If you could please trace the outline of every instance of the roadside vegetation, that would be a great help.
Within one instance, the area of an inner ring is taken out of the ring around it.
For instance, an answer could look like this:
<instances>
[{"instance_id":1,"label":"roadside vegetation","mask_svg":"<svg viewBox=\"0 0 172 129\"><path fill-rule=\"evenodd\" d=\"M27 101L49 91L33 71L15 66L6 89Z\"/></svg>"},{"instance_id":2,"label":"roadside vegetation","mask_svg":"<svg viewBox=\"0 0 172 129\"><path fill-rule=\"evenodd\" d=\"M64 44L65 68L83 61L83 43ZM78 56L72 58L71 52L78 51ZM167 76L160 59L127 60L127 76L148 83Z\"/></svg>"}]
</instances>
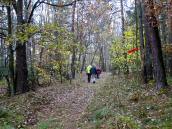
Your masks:
<instances>
[{"instance_id":1,"label":"roadside vegetation","mask_svg":"<svg viewBox=\"0 0 172 129\"><path fill-rule=\"evenodd\" d=\"M136 79L136 75L135 77L131 76L125 77L127 76L115 76L106 80L106 85L105 85L99 89L95 97L82 118L78 124L78 126L82 129L138 129L172 129L172 99L171 90L162 90L158 91L154 88L155 82L151 81L146 85L141 85ZM168 78L169 84L172 84L172 78Z\"/></svg>"}]
</instances>

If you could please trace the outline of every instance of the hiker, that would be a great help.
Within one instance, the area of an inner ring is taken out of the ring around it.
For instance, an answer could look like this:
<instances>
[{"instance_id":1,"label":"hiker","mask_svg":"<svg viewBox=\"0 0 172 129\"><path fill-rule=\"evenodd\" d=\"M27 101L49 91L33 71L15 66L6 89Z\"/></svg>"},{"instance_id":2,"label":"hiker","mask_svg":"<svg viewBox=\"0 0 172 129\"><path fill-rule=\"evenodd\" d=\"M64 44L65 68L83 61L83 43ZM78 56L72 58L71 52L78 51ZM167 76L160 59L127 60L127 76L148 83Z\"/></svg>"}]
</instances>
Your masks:
<instances>
[{"instance_id":1,"label":"hiker","mask_svg":"<svg viewBox=\"0 0 172 129\"><path fill-rule=\"evenodd\" d=\"M96 78L97 73L95 65L93 65L91 69L92 81L94 84L96 82L95 78Z\"/></svg>"},{"instance_id":2,"label":"hiker","mask_svg":"<svg viewBox=\"0 0 172 129\"><path fill-rule=\"evenodd\" d=\"M97 79L101 78L100 77L101 71L100 67L97 67L96 69Z\"/></svg>"},{"instance_id":3,"label":"hiker","mask_svg":"<svg viewBox=\"0 0 172 129\"><path fill-rule=\"evenodd\" d=\"M89 64L86 68L86 72L88 79L88 83L90 83L91 79L91 70L92 66L90 65Z\"/></svg>"}]
</instances>

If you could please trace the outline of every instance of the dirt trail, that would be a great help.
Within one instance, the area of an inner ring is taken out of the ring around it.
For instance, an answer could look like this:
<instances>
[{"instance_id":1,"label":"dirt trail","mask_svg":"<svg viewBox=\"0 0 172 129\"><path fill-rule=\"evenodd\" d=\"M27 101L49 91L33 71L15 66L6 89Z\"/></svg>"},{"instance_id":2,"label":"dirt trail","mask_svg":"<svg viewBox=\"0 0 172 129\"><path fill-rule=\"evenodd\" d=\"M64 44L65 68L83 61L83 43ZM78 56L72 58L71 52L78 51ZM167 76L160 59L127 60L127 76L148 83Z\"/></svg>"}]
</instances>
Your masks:
<instances>
[{"instance_id":1,"label":"dirt trail","mask_svg":"<svg viewBox=\"0 0 172 129\"><path fill-rule=\"evenodd\" d=\"M41 111L40 109L39 115L38 117L43 120L45 120L51 118L55 118L61 121L59 122L62 123L62 128L65 129L74 129L78 128L76 126L77 121L82 115L86 109L91 100L94 96L96 89L99 89L104 83L109 74L103 73L101 79L97 80L95 84L89 83L91 84L89 84L85 82L79 85L82 85L82 87L76 88L71 91L63 91L65 92L61 94L57 93L55 89L51 89L48 94L52 96L51 97L53 96L54 99L48 105L44 105L44 108L43 106ZM45 91L40 91L43 92Z\"/></svg>"}]
</instances>

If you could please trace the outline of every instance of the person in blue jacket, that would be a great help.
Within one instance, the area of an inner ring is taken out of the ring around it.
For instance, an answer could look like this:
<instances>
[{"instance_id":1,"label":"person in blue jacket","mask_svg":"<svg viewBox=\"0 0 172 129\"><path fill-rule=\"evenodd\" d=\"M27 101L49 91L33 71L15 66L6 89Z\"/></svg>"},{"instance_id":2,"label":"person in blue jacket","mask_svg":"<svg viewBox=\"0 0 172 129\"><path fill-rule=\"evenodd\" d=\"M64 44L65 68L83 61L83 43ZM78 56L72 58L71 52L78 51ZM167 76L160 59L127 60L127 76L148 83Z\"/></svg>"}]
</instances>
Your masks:
<instances>
[{"instance_id":1,"label":"person in blue jacket","mask_svg":"<svg viewBox=\"0 0 172 129\"><path fill-rule=\"evenodd\" d=\"M93 83L97 82L95 80L97 73L97 71L95 65L93 65L91 69L92 81Z\"/></svg>"}]
</instances>

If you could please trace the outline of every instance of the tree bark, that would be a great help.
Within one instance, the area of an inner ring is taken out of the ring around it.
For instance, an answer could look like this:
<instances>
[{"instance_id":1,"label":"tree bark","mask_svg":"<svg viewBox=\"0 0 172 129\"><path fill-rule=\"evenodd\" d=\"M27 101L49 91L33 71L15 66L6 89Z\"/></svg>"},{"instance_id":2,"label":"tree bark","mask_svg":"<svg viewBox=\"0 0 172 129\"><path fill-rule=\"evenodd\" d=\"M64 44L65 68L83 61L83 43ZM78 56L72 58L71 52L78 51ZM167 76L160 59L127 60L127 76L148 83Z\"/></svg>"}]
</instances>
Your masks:
<instances>
[{"instance_id":1,"label":"tree bark","mask_svg":"<svg viewBox=\"0 0 172 129\"><path fill-rule=\"evenodd\" d=\"M168 10L168 43L171 44L172 44L172 0L168 0L169 9ZM172 60L172 55L169 55L168 64L169 74L172 75L172 62L171 64Z\"/></svg>"},{"instance_id":2,"label":"tree bark","mask_svg":"<svg viewBox=\"0 0 172 129\"><path fill-rule=\"evenodd\" d=\"M147 82L147 75L146 71L147 73L146 69L145 58L145 47L144 43L143 28L143 18L142 14L143 16L142 8L143 10L142 5L140 0L138 2L138 6L137 4L138 7L136 11L138 10L139 11L138 15L139 19L139 29L140 43L140 47L141 61L141 75L142 81L145 85Z\"/></svg>"},{"instance_id":3,"label":"tree bark","mask_svg":"<svg viewBox=\"0 0 172 129\"><path fill-rule=\"evenodd\" d=\"M24 93L28 91L29 91L28 82L27 83L28 79L27 81L28 75L27 65L26 54L26 43L23 43L19 40L17 40L16 45L16 77L15 82L16 80L15 84L16 82L15 93L18 94ZM17 5L16 16L17 14L17 20L18 30L16 31L21 31L22 29L22 25L24 24L23 15L23 0L18 0Z\"/></svg>"},{"instance_id":4,"label":"tree bark","mask_svg":"<svg viewBox=\"0 0 172 129\"><path fill-rule=\"evenodd\" d=\"M155 72L156 87L157 89L166 88L167 86L166 74L163 60L162 51L161 43L158 27L158 22L156 18L154 8L154 4L153 0L146 0L145 3L145 10L149 10L149 12L146 12L146 20L148 21L150 30L150 33L152 37L151 38L151 45L153 58L154 74Z\"/></svg>"},{"instance_id":5,"label":"tree bark","mask_svg":"<svg viewBox=\"0 0 172 129\"><path fill-rule=\"evenodd\" d=\"M8 49L9 53L8 51L9 55L9 67L8 65L9 69L9 80L8 78L9 82L9 94L10 96L14 94L14 79L15 81L14 72L15 74L14 69L14 57L13 46L12 42L11 42ZM7 6L7 10L8 24L8 36L11 36L12 34L12 24L11 11L11 7L9 6Z\"/></svg>"},{"instance_id":6,"label":"tree bark","mask_svg":"<svg viewBox=\"0 0 172 129\"><path fill-rule=\"evenodd\" d=\"M75 69L76 65L75 67L76 63L75 65L76 57L76 50L75 46L73 46L72 51L72 55L71 68L71 72L73 80L75 77L76 67ZM76 5L76 1L73 5L73 9L72 18L72 32L75 33L75 15ZM75 43L75 38L74 41Z\"/></svg>"},{"instance_id":7,"label":"tree bark","mask_svg":"<svg viewBox=\"0 0 172 129\"><path fill-rule=\"evenodd\" d=\"M146 21L144 26L145 32L145 60L146 66L147 80L148 81L153 79L153 73L152 58L151 59L152 56L151 45L150 44L151 40L150 33L148 26L148 24L146 24Z\"/></svg>"},{"instance_id":8,"label":"tree bark","mask_svg":"<svg viewBox=\"0 0 172 129\"><path fill-rule=\"evenodd\" d=\"M145 12L145 8L146 7L142 6L143 8L142 12L143 16L144 31L145 43L145 63L146 67L147 81L152 80L153 78L153 71L152 56L152 52L150 42L151 44L151 37L149 28L149 24L147 20L146 19L145 14L144 16Z\"/></svg>"},{"instance_id":9,"label":"tree bark","mask_svg":"<svg viewBox=\"0 0 172 129\"><path fill-rule=\"evenodd\" d=\"M123 0L120 0L121 16L121 20L122 26L121 25L122 35L122 44L125 44L125 24L124 11L124 7ZM125 53L123 54L126 61L125 65L124 63L125 70L124 74L129 74L129 68L127 62L127 53Z\"/></svg>"}]
</instances>

